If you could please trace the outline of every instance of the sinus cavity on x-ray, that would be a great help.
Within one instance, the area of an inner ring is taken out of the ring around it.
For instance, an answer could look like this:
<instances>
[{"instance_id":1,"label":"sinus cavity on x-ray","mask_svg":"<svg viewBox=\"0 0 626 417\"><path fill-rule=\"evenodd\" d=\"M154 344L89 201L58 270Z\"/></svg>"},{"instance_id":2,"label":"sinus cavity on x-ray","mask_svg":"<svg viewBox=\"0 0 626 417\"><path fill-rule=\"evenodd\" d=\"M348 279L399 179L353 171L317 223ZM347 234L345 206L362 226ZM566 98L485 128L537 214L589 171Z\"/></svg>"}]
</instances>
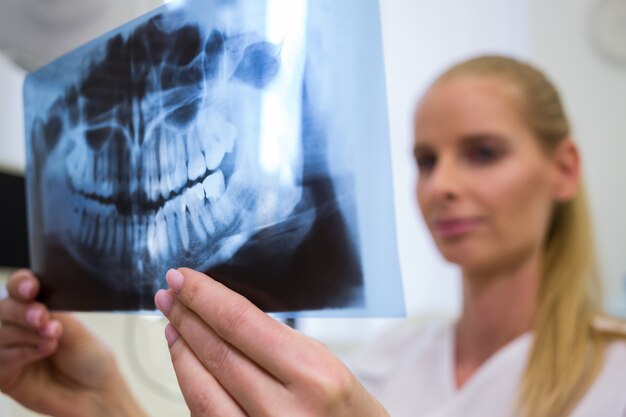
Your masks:
<instances>
[{"instance_id":1,"label":"sinus cavity on x-ray","mask_svg":"<svg viewBox=\"0 0 626 417\"><path fill-rule=\"evenodd\" d=\"M42 282L42 300L55 310L154 310L153 293L166 286L164 278L167 269L182 266L200 270L247 297L264 310L289 315L400 315L404 310L396 250L380 24L377 1L285 0L192 0L173 2L96 39L28 75L24 89L27 148L27 178L31 263Z\"/></svg>"}]
</instances>

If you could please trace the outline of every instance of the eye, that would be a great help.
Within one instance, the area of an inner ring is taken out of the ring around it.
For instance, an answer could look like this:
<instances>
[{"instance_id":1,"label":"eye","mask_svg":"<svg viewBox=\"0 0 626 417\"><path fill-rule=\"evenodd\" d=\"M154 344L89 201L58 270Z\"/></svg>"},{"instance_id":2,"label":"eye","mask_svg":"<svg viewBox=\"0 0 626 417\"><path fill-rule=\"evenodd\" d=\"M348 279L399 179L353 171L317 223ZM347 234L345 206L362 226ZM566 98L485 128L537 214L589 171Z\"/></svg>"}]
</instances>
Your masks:
<instances>
[{"instance_id":1,"label":"eye","mask_svg":"<svg viewBox=\"0 0 626 417\"><path fill-rule=\"evenodd\" d=\"M466 159L471 163L480 165L489 164L498 161L504 153L498 147L488 144L475 144L470 147L466 150L465 155Z\"/></svg>"},{"instance_id":2,"label":"eye","mask_svg":"<svg viewBox=\"0 0 626 417\"><path fill-rule=\"evenodd\" d=\"M437 158L435 154L431 152L416 152L415 157L416 164L420 173L425 173L429 172L433 170L437 162Z\"/></svg>"}]
</instances>

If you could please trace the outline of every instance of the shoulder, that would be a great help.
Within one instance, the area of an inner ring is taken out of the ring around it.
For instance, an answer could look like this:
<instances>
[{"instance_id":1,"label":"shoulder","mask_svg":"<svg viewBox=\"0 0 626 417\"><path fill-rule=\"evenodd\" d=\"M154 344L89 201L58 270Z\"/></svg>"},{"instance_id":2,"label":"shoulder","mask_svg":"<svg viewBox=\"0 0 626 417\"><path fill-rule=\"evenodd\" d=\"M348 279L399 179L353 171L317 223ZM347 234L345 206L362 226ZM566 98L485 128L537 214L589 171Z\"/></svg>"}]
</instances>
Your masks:
<instances>
[{"instance_id":1,"label":"shoulder","mask_svg":"<svg viewBox=\"0 0 626 417\"><path fill-rule=\"evenodd\" d=\"M626 386L626 322L620 319L608 316L597 316L594 321L593 325L596 330L608 335L608 340L605 346L604 358L604 362L598 378L598 382L604 381L608 382L616 378L622 381L622 387ZM626 390L624 390L624 398L626 402Z\"/></svg>"},{"instance_id":2,"label":"shoulder","mask_svg":"<svg viewBox=\"0 0 626 417\"><path fill-rule=\"evenodd\" d=\"M614 336L606 345L604 355L604 362L596 378L572 415L572 417L581 417L591 415L598 415L616 417L626 417L626 381L626 324L619 319L598 316L594 322L594 328L601 331Z\"/></svg>"},{"instance_id":3,"label":"shoulder","mask_svg":"<svg viewBox=\"0 0 626 417\"><path fill-rule=\"evenodd\" d=\"M608 343L605 349L605 357L603 369L605 371L608 369L619 369L619 375L624 381L624 386L626 386L626 334L624 334L622 338L615 338Z\"/></svg>"},{"instance_id":4,"label":"shoulder","mask_svg":"<svg viewBox=\"0 0 626 417\"><path fill-rule=\"evenodd\" d=\"M409 360L414 361L424 357L428 357L432 353L440 353L448 338L454 322L447 319L434 319L415 318L406 320L375 338L373 343L360 349L348 359L348 364L354 373L363 378L383 378L394 373L397 368L401 367Z\"/></svg>"},{"instance_id":5,"label":"shoulder","mask_svg":"<svg viewBox=\"0 0 626 417\"><path fill-rule=\"evenodd\" d=\"M626 369L626 320L608 316L598 316L594 319L593 326L594 328L604 334L608 335L609 339L605 349L605 362L604 369L607 369L607 366L621 364L621 370ZM626 380L626 372L622 372L625 382Z\"/></svg>"}]
</instances>

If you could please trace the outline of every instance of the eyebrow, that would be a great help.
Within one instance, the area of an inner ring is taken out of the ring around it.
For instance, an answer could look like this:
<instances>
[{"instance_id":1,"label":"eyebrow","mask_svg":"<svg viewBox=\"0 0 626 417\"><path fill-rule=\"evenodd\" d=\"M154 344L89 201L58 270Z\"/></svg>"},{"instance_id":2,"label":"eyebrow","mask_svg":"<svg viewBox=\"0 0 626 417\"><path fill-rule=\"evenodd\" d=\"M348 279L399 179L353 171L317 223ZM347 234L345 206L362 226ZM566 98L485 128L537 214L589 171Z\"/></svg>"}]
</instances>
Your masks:
<instances>
[{"instance_id":1,"label":"eyebrow","mask_svg":"<svg viewBox=\"0 0 626 417\"><path fill-rule=\"evenodd\" d=\"M487 142L502 142L506 141L506 137L499 134L486 131L487 132L478 132L469 134L462 137L459 141L462 146L470 146ZM430 152L433 148L430 144L431 142L427 140L419 141L414 141L419 143L414 143L412 151L413 156L416 157L425 152Z\"/></svg>"},{"instance_id":2,"label":"eyebrow","mask_svg":"<svg viewBox=\"0 0 626 417\"><path fill-rule=\"evenodd\" d=\"M506 137L502 135L494 133L488 132L479 132L463 136L459 141L463 144L470 144L487 142L498 141L505 141Z\"/></svg>"},{"instance_id":3,"label":"eyebrow","mask_svg":"<svg viewBox=\"0 0 626 417\"><path fill-rule=\"evenodd\" d=\"M499 134L486 131L484 132L480 132L472 133L465 135L460 138L459 142L464 143L469 143L491 141L502 141L506 140L506 136ZM415 140L413 148L413 153L423 150L425 148L427 149L431 147L430 143L433 141L427 140Z\"/></svg>"}]
</instances>

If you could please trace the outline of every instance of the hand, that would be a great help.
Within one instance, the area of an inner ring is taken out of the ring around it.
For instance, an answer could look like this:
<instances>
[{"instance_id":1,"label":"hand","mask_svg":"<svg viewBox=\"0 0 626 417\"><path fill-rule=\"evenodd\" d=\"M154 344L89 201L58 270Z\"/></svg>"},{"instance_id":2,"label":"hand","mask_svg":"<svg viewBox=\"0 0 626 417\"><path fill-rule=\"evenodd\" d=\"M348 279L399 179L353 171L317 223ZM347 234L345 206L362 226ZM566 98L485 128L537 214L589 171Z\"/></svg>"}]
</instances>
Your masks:
<instances>
[{"instance_id":1,"label":"hand","mask_svg":"<svg viewBox=\"0 0 626 417\"><path fill-rule=\"evenodd\" d=\"M169 271L166 278L171 289L158 291L155 298L158 307L170 321L166 330L166 336L178 381L192 416L199 417L218 416L237 417L241 416L254 417L269 416L380 417L388 415L382 407L364 388L342 363L322 344L301 334L266 315L243 297L201 273L185 268Z\"/></svg>"},{"instance_id":2,"label":"hand","mask_svg":"<svg viewBox=\"0 0 626 417\"><path fill-rule=\"evenodd\" d=\"M144 416L143 412L135 402L118 370L112 352L73 316L67 313L51 313L43 304L33 301L39 291L39 282L30 271L20 270L11 275L7 284L8 298L0 300L0 390L31 410L54 416ZM108 409L113 405L115 410Z\"/></svg>"}]
</instances>

